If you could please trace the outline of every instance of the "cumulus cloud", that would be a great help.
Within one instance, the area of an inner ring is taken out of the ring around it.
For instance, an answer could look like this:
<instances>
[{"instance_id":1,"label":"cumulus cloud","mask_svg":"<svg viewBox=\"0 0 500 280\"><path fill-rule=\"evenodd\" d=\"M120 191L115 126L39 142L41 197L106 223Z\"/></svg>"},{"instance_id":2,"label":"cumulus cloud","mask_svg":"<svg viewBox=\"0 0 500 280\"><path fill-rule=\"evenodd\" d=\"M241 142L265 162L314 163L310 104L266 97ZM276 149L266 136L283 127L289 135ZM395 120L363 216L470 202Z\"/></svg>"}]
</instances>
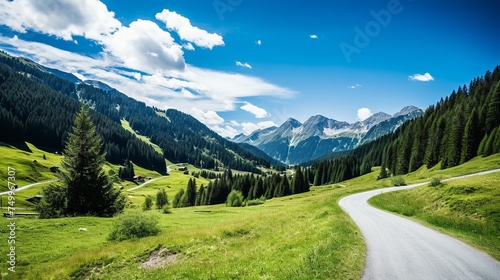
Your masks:
<instances>
[{"instance_id":1,"label":"cumulus cloud","mask_svg":"<svg viewBox=\"0 0 500 280\"><path fill-rule=\"evenodd\" d=\"M112 35L104 40L104 50L110 53L122 62L125 67L143 71L152 74L159 71L164 72L168 72L172 70L183 70L185 66L182 48L177 44L169 33L163 30L154 22L140 19L131 23L129 27L123 27Z\"/></svg>"},{"instance_id":2,"label":"cumulus cloud","mask_svg":"<svg viewBox=\"0 0 500 280\"><path fill-rule=\"evenodd\" d=\"M190 20L180 15L175 12L165 9L160 13L156 14L156 19L157 19L165 23L167 28L174 31L178 33L181 39L186 41L191 42L200 47L212 49L215 46L223 46L224 42L222 36L214 33L210 33L197 27L192 26Z\"/></svg>"},{"instance_id":3,"label":"cumulus cloud","mask_svg":"<svg viewBox=\"0 0 500 280\"><path fill-rule=\"evenodd\" d=\"M257 118L264 118L270 116L268 112L264 109L256 106L248 102L245 102L245 105L244 105L240 107L241 109L251 113Z\"/></svg>"},{"instance_id":4,"label":"cumulus cloud","mask_svg":"<svg viewBox=\"0 0 500 280\"><path fill-rule=\"evenodd\" d=\"M420 81L425 82L432 81L435 79L429 74L431 73L427 73L423 74L415 74L411 76L408 76L410 80L416 81Z\"/></svg>"},{"instance_id":5,"label":"cumulus cloud","mask_svg":"<svg viewBox=\"0 0 500 280\"><path fill-rule=\"evenodd\" d=\"M73 36L83 36L89 39L100 40L119 29L121 24L114 16L113 12L108 11L106 5L97 0L69 0L65 1L51 0L20 0L16 1L0 1L0 24L5 25L18 32L25 33L29 30L55 36L68 41L73 41Z\"/></svg>"},{"instance_id":6,"label":"cumulus cloud","mask_svg":"<svg viewBox=\"0 0 500 280\"><path fill-rule=\"evenodd\" d=\"M310 38L315 39L319 38L318 37L317 35L310 35Z\"/></svg>"},{"instance_id":7,"label":"cumulus cloud","mask_svg":"<svg viewBox=\"0 0 500 280\"><path fill-rule=\"evenodd\" d=\"M259 40L255 42L257 45L262 45L262 41L260 40Z\"/></svg>"},{"instance_id":8,"label":"cumulus cloud","mask_svg":"<svg viewBox=\"0 0 500 280\"><path fill-rule=\"evenodd\" d=\"M369 108L361 108L359 109L358 110L357 115L360 120L363 121L367 119L373 115L373 114Z\"/></svg>"},{"instance_id":9,"label":"cumulus cloud","mask_svg":"<svg viewBox=\"0 0 500 280\"><path fill-rule=\"evenodd\" d=\"M237 122L238 121L233 120L230 122L232 126L236 126L237 127L242 125Z\"/></svg>"},{"instance_id":10,"label":"cumulus cloud","mask_svg":"<svg viewBox=\"0 0 500 280\"><path fill-rule=\"evenodd\" d=\"M236 65L239 66L246 68L252 69L252 66L247 63L241 63L240 61L236 61Z\"/></svg>"}]
</instances>

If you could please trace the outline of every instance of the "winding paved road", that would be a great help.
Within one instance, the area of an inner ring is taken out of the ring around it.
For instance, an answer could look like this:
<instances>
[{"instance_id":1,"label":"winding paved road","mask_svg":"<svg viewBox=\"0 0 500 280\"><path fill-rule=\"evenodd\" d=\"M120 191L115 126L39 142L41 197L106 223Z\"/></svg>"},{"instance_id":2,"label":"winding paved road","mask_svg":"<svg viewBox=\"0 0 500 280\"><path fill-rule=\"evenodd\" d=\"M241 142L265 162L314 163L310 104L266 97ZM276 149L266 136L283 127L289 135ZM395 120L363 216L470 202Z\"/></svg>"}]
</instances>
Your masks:
<instances>
[{"instance_id":1,"label":"winding paved road","mask_svg":"<svg viewBox=\"0 0 500 280\"><path fill-rule=\"evenodd\" d=\"M381 193L421 186L429 183L423 183L402 187L395 187L375 190L348 196L340 200L339 204L351 217L359 227L365 239L367 247L367 257L364 272L362 279L423 279L427 280L438 279L451 279L455 280L462 279L500 279L500 263L488 256L462 242L405 218L374 208L367 203L368 199ZM448 179L446 181L487 174L500 171L500 169Z\"/></svg>"},{"instance_id":2,"label":"winding paved road","mask_svg":"<svg viewBox=\"0 0 500 280\"><path fill-rule=\"evenodd\" d=\"M34 186L37 185L53 182L58 181L57 179L52 179L54 180L48 180L40 182L30 184L20 187L18 187L15 191L16 193L20 191ZM11 191L4 191L6 192L1 192L0 195L4 195L9 193Z\"/></svg>"}]
</instances>

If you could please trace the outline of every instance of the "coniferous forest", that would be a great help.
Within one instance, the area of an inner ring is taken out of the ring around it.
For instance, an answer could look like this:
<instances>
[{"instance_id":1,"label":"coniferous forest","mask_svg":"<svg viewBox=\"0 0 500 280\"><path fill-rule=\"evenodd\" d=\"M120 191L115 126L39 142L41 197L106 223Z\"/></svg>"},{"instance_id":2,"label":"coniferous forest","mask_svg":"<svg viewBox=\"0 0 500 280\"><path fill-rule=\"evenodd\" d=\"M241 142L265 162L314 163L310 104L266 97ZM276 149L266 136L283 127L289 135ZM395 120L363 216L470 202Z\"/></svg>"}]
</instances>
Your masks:
<instances>
[{"instance_id":1,"label":"coniferous forest","mask_svg":"<svg viewBox=\"0 0 500 280\"><path fill-rule=\"evenodd\" d=\"M383 178L393 175L401 175L415 171L424 165L430 168L440 163L442 169L453 167L468 161L477 156L486 156L500 152L500 66L496 66L493 72L487 71L485 75L474 79L469 86L461 86L449 96L428 108L424 115L403 124L394 132L362 146L333 160L321 160L312 164L314 175L314 185L321 185L329 183L335 183L368 173L373 166L382 166L379 178Z\"/></svg>"},{"instance_id":2,"label":"coniferous forest","mask_svg":"<svg viewBox=\"0 0 500 280\"><path fill-rule=\"evenodd\" d=\"M245 150L236 144L221 137L194 118L177 110L164 111L146 106L143 102L137 101L113 89L103 90L81 82L74 76L43 67L26 59L12 57L2 52L0 56L0 123L9 133L0 135L0 141L11 142L27 141L40 146L61 151L74 118L82 103L92 109L92 121L96 124L98 133L104 140L104 150L107 160L113 163L122 164L127 160L146 168L166 173L165 157L174 162L184 162L210 169L220 166L257 173L262 172L256 166L270 167L270 162ZM158 152L150 145L140 140L136 136L122 128L120 120L127 120L134 131L149 138L162 149L163 154Z\"/></svg>"},{"instance_id":3,"label":"coniferous forest","mask_svg":"<svg viewBox=\"0 0 500 280\"><path fill-rule=\"evenodd\" d=\"M193 174L195 177L200 176L210 179L216 179L210 182L207 186L201 185L198 187L195 179L189 181L185 190L181 189L176 195L173 200L173 207L184 207L225 203L228 196L232 191L240 191L246 201L262 198L270 199L276 197L282 197L309 191L310 187L310 169L306 169L296 166L290 179L285 173L272 173L265 176L250 174L241 175L241 174L234 175L230 168L222 173L216 174L212 172L202 172L199 174Z\"/></svg>"}]
</instances>

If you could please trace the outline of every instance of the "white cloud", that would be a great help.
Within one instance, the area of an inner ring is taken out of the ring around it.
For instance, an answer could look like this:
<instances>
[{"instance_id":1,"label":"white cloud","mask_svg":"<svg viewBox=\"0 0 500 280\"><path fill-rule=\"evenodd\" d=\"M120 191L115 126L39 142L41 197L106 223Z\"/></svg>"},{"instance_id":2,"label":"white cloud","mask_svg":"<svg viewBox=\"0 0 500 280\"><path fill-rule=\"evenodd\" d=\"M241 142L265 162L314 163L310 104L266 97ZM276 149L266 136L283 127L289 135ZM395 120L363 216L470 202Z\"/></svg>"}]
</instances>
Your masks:
<instances>
[{"instance_id":1,"label":"white cloud","mask_svg":"<svg viewBox=\"0 0 500 280\"><path fill-rule=\"evenodd\" d=\"M236 126L237 127L242 125L240 124L236 121L235 120L231 120L231 122L230 122L232 126Z\"/></svg>"},{"instance_id":2,"label":"white cloud","mask_svg":"<svg viewBox=\"0 0 500 280\"><path fill-rule=\"evenodd\" d=\"M259 40L255 42L257 45L262 45L262 41L260 40Z\"/></svg>"},{"instance_id":3,"label":"white cloud","mask_svg":"<svg viewBox=\"0 0 500 280\"><path fill-rule=\"evenodd\" d=\"M247 63L242 63L238 61L236 61L236 65L239 66L246 68L252 69L252 66Z\"/></svg>"},{"instance_id":4,"label":"white cloud","mask_svg":"<svg viewBox=\"0 0 500 280\"><path fill-rule=\"evenodd\" d=\"M114 16L113 12L108 11L106 5L97 0L68 0L64 1L52 0L19 0L15 1L0 1L0 25L6 25L18 32L24 33L30 30L56 36L68 41L73 41L73 36L83 36L87 38L99 41L120 28L121 24Z\"/></svg>"},{"instance_id":5,"label":"white cloud","mask_svg":"<svg viewBox=\"0 0 500 280\"><path fill-rule=\"evenodd\" d=\"M270 121L266 121L264 122L260 122L256 124L255 123L245 122L240 125L243 127L243 133L246 135L248 135L255 131L259 129L263 129L274 126L277 126L274 122Z\"/></svg>"},{"instance_id":6,"label":"white cloud","mask_svg":"<svg viewBox=\"0 0 500 280\"><path fill-rule=\"evenodd\" d=\"M357 113L358 118L362 121L363 121L372 116L373 114L369 108L360 108Z\"/></svg>"},{"instance_id":7,"label":"white cloud","mask_svg":"<svg viewBox=\"0 0 500 280\"><path fill-rule=\"evenodd\" d=\"M245 105L244 105L240 107L241 109L251 113L257 118L263 118L268 117L270 116L268 112L264 109L256 106L248 102L245 102Z\"/></svg>"},{"instance_id":8,"label":"white cloud","mask_svg":"<svg viewBox=\"0 0 500 280\"><path fill-rule=\"evenodd\" d=\"M46 44L21 40L16 37L10 38L0 35L0 47L12 54L29 58L45 66L74 74L82 80L88 79L99 80L138 100L162 109L174 108L189 113L193 108L197 108L198 117L207 125L221 125L224 121L216 112L236 110L244 98L259 96L286 98L296 94L293 91L270 83L258 77L199 68L186 63L183 56L183 49L189 50L193 45L189 42L177 43L170 33L151 21L139 19L124 27L101 2L95 0L61 1L48 0L43 3L50 7L64 1L56 13L49 13L42 9L36 11L31 7L37 7L43 2L26 0L6 1L0 0L0 24L5 24L15 30L22 31L30 29L62 38L69 39L73 36L84 36L90 41L101 47L102 51L88 56L59 49ZM25 5L35 18L39 12L54 21L47 23L43 21L36 25L24 16L16 17L26 12L16 9ZM58 15L64 11L74 17L70 21L65 15ZM55 25L62 20L65 25Z\"/></svg>"},{"instance_id":9,"label":"white cloud","mask_svg":"<svg viewBox=\"0 0 500 280\"><path fill-rule=\"evenodd\" d=\"M319 38L318 37L317 35L310 35L310 38L315 39Z\"/></svg>"},{"instance_id":10,"label":"white cloud","mask_svg":"<svg viewBox=\"0 0 500 280\"><path fill-rule=\"evenodd\" d=\"M161 13L156 14L156 19L157 19L165 23L167 28L174 31L178 33L181 39L195 44L200 47L212 49L215 46L223 46L224 42L222 36L214 33L209 33L206 31L193 26L191 24L190 20L174 12L169 11L168 9L164 9Z\"/></svg>"},{"instance_id":11,"label":"white cloud","mask_svg":"<svg viewBox=\"0 0 500 280\"><path fill-rule=\"evenodd\" d=\"M182 48L177 44L169 33L163 30L154 22L140 19L131 23L129 27L123 27L118 31L104 40L104 50L110 53L123 63L125 67L142 71L152 74L159 71L164 72L168 72L172 70L183 70L185 66Z\"/></svg>"},{"instance_id":12,"label":"white cloud","mask_svg":"<svg viewBox=\"0 0 500 280\"><path fill-rule=\"evenodd\" d=\"M410 80L417 81L421 81L425 82L432 81L435 79L428 73L423 74L425 75L419 74L415 74L411 76L408 76Z\"/></svg>"},{"instance_id":13,"label":"white cloud","mask_svg":"<svg viewBox=\"0 0 500 280\"><path fill-rule=\"evenodd\" d=\"M218 125L224 123L224 119L219 116L216 112L212 111L208 111L206 112L195 107L193 107L190 112L190 114L201 122L205 124L212 125Z\"/></svg>"},{"instance_id":14,"label":"white cloud","mask_svg":"<svg viewBox=\"0 0 500 280\"><path fill-rule=\"evenodd\" d=\"M187 43L182 45L182 46L184 49L192 51L195 50L194 46L190 43L189 42Z\"/></svg>"},{"instance_id":15,"label":"white cloud","mask_svg":"<svg viewBox=\"0 0 500 280\"><path fill-rule=\"evenodd\" d=\"M348 88L352 89L363 86L360 84L356 84L354 85L348 86Z\"/></svg>"}]
</instances>

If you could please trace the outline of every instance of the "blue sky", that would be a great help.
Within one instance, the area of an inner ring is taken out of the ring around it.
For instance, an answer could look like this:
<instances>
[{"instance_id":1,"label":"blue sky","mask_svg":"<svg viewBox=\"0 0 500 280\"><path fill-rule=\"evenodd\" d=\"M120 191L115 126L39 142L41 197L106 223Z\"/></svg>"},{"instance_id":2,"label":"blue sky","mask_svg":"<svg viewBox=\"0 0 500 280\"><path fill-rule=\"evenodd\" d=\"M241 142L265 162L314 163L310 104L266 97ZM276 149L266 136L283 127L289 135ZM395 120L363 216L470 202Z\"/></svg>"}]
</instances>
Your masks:
<instances>
[{"instance_id":1,"label":"blue sky","mask_svg":"<svg viewBox=\"0 0 500 280\"><path fill-rule=\"evenodd\" d=\"M289 117L304 121L311 116L319 114L338 120L354 122L380 111L393 114L408 104L424 108L450 94L453 90L500 64L498 11L500 7L499 1L437 1L403 0L365 1L346 0L334 1L189 0L151 1L104 0L66 1L0 0L0 48L12 54L28 57L47 66L70 72L83 79L98 79L135 98L162 109L175 108L191 114L223 136L229 136L284 122Z\"/></svg>"}]
</instances>

